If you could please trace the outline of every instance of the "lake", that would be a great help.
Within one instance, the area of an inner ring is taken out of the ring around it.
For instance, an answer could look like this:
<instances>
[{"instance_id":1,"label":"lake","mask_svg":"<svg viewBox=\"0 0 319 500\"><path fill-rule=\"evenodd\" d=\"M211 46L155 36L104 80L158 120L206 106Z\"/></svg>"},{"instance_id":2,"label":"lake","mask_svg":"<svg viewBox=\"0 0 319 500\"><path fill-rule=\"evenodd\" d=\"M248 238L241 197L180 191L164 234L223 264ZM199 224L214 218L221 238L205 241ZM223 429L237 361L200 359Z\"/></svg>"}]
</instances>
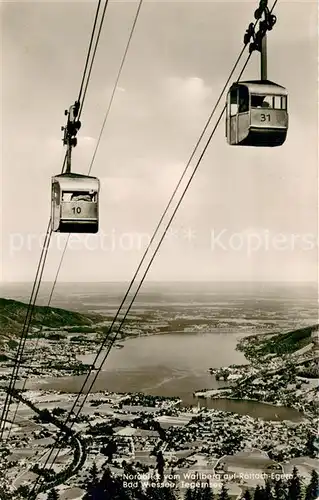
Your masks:
<instances>
[{"instance_id":1,"label":"lake","mask_svg":"<svg viewBox=\"0 0 319 500\"><path fill-rule=\"evenodd\" d=\"M201 389L223 387L225 383L216 381L214 377L208 373L208 367L220 367L232 364L243 364L247 362L243 354L236 350L236 345L243 334L239 335L232 332L215 332L205 334L195 333L174 333L129 339L124 344L124 349L112 349L103 368L92 389L97 392L105 390L117 392L142 392L153 395L172 396L180 397L185 405L198 405L248 415L262 418L266 420L283 420L300 421L303 415L297 410L250 401L242 401L221 399L217 400L206 400L194 398L193 392ZM36 387L69 392L76 392L82 387L85 376L52 379ZM92 363L94 356L90 355L79 357L84 363ZM89 384L94 379L90 377Z\"/></svg>"},{"instance_id":2,"label":"lake","mask_svg":"<svg viewBox=\"0 0 319 500\"><path fill-rule=\"evenodd\" d=\"M267 419L299 421L302 417L296 410L247 401L194 399L192 395L196 390L221 387L223 382L217 382L208 372L208 368L246 363L244 355L236 350L237 341L244 336L269 331L286 331L317 323L317 285L297 283L246 282L156 283L147 282L143 284L132 309L132 314L147 311L153 315L158 313L166 318L190 316L212 320L220 326L211 328L211 333L173 333L128 339L123 349L113 349L94 386L95 391L105 390L123 392L144 392L149 394L180 397L184 404L198 404L220 409ZM92 311L110 315L117 310L127 288L128 283L57 283L50 305L86 313ZM1 296L28 302L33 283L6 283L1 288ZM83 376L51 380L42 387L71 392L80 390L84 380ZM51 292L51 283L43 282L37 304L46 305ZM89 364L92 360L92 356L81 358Z\"/></svg>"}]
</instances>

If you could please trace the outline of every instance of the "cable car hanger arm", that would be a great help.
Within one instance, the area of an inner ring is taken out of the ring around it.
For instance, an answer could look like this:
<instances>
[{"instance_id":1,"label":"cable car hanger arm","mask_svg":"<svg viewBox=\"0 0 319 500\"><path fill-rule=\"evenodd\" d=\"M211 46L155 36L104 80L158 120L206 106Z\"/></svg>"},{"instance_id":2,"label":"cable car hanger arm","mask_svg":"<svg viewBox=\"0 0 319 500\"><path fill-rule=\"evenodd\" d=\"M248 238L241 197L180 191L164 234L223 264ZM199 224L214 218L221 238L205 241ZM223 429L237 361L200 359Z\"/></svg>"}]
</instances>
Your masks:
<instances>
[{"instance_id":1,"label":"cable car hanger arm","mask_svg":"<svg viewBox=\"0 0 319 500\"><path fill-rule=\"evenodd\" d=\"M80 102L75 100L75 103L69 107L69 111L65 110L65 114L68 118L66 126L62 126L60 130L64 131L63 144L67 146L67 152L66 173L71 173L71 157L72 147L76 147L77 143L77 139L76 137L77 133L81 126L81 122L77 118L79 112L80 106Z\"/></svg>"},{"instance_id":2,"label":"cable car hanger arm","mask_svg":"<svg viewBox=\"0 0 319 500\"><path fill-rule=\"evenodd\" d=\"M249 46L249 54L256 50L261 53L261 80L267 80L267 42L266 33L271 30L275 24L277 20L276 16L272 14L273 9L276 3L275 2L270 12L268 5L268 0L260 0L259 5L254 14L256 21L259 21L259 28L257 32L255 28L256 24L250 23L246 32L244 36L244 44L246 45L252 40ZM262 16L265 19L261 20Z\"/></svg>"}]
</instances>

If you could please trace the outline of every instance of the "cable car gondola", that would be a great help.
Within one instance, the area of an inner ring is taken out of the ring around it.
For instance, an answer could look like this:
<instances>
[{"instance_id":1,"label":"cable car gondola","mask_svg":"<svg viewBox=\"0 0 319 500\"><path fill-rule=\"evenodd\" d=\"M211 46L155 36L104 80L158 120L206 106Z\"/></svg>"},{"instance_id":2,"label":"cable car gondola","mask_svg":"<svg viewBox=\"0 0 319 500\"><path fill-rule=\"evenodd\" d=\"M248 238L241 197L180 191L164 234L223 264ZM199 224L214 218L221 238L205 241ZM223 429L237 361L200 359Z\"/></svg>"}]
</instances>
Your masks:
<instances>
[{"instance_id":1,"label":"cable car gondola","mask_svg":"<svg viewBox=\"0 0 319 500\"><path fill-rule=\"evenodd\" d=\"M287 135L288 123L287 100L288 93L285 88L269 80L238 82L233 84L228 93L226 114L226 135L228 144L233 145L274 147L282 145L285 141Z\"/></svg>"},{"instance_id":2,"label":"cable car gondola","mask_svg":"<svg viewBox=\"0 0 319 500\"><path fill-rule=\"evenodd\" d=\"M98 178L74 173L63 173L52 177L52 207L51 211L52 223L52 230L55 232L78 233L97 233L99 224L98 215L98 203L100 183Z\"/></svg>"},{"instance_id":3,"label":"cable car gondola","mask_svg":"<svg viewBox=\"0 0 319 500\"><path fill-rule=\"evenodd\" d=\"M288 128L288 118L287 103L288 93L285 88L269 80L267 76L267 31L272 29L277 20L268 7L268 0L260 0L258 8L255 12L255 18L259 23L259 32L255 31L256 23L250 23L243 40L246 46L252 38L249 48L250 55L256 49L260 54L260 69L261 75L260 80L244 81L238 81L231 86L228 93L226 105L226 135L228 144L240 146L252 146L271 147L280 146L285 142Z\"/></svg>"}]
</instances>

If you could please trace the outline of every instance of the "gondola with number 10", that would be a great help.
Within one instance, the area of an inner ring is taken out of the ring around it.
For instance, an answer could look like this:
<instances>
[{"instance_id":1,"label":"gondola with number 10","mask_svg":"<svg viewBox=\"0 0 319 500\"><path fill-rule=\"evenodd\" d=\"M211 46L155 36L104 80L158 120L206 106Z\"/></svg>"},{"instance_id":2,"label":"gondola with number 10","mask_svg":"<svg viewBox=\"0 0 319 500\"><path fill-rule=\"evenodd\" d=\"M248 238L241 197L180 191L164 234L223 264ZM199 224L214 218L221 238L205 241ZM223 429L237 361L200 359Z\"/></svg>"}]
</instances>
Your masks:
<instances>
[{"instance_id":1,"label":"gondola with number 10","mask_svg":"<svg viewBox=\"0 0 319 500\"><path fill-rule=\"evenodd\" d=\"M66 172L52 177L51 217L52 225L53 232L79 233L97 233L99 225L99 198L100 182L98 178L75 173L71 173L71 149L76 146L77 142L75 135L82 124L76 118L78 111L78 103L75 103L69 110L65 112L68 116L68 122L66 127L61 127L64 132L64 137L63 141L67 148L67 163Z\"/></svg>"}]
</instances>

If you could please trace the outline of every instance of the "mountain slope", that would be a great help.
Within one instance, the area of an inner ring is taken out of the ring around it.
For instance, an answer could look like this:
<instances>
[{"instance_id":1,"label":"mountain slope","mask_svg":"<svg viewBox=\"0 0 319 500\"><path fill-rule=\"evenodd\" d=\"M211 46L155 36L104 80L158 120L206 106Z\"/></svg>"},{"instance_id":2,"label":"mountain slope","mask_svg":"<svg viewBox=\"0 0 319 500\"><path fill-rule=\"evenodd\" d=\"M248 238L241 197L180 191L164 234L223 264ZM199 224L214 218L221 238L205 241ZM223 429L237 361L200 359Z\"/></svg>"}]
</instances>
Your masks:
<instances>
[{"instance_id":1,"label":"mountain slope","mask_svg":"<svg viewBox=\"0 0 319 500\"><path fill-rule=\"evenodd\" d=\"M105 319L103 316L95 314L84 314L66 310L59 308L54 308L42 306L35 306L33 312L31 326L38 327L45 326L51 328L60 328L66 326L90 326ZM28 305L22 302L10 299L0 298L0 338L11 338L21 333L26 317Z\"/></svg>"},{"instance_id":2,"label":"mountain slope","mask_svg":"<svg viewBox=\"0 0 319 500\"><path fill-rule=\"evenodd\" d=\"M239 349L244 351L248 357L258 357L270 354L278 355L291 354L315 343L318 337L319 325L314 325L287 332L283 333L277 333L245 337L239 344Z\"/></svg>"}]
</instances>

